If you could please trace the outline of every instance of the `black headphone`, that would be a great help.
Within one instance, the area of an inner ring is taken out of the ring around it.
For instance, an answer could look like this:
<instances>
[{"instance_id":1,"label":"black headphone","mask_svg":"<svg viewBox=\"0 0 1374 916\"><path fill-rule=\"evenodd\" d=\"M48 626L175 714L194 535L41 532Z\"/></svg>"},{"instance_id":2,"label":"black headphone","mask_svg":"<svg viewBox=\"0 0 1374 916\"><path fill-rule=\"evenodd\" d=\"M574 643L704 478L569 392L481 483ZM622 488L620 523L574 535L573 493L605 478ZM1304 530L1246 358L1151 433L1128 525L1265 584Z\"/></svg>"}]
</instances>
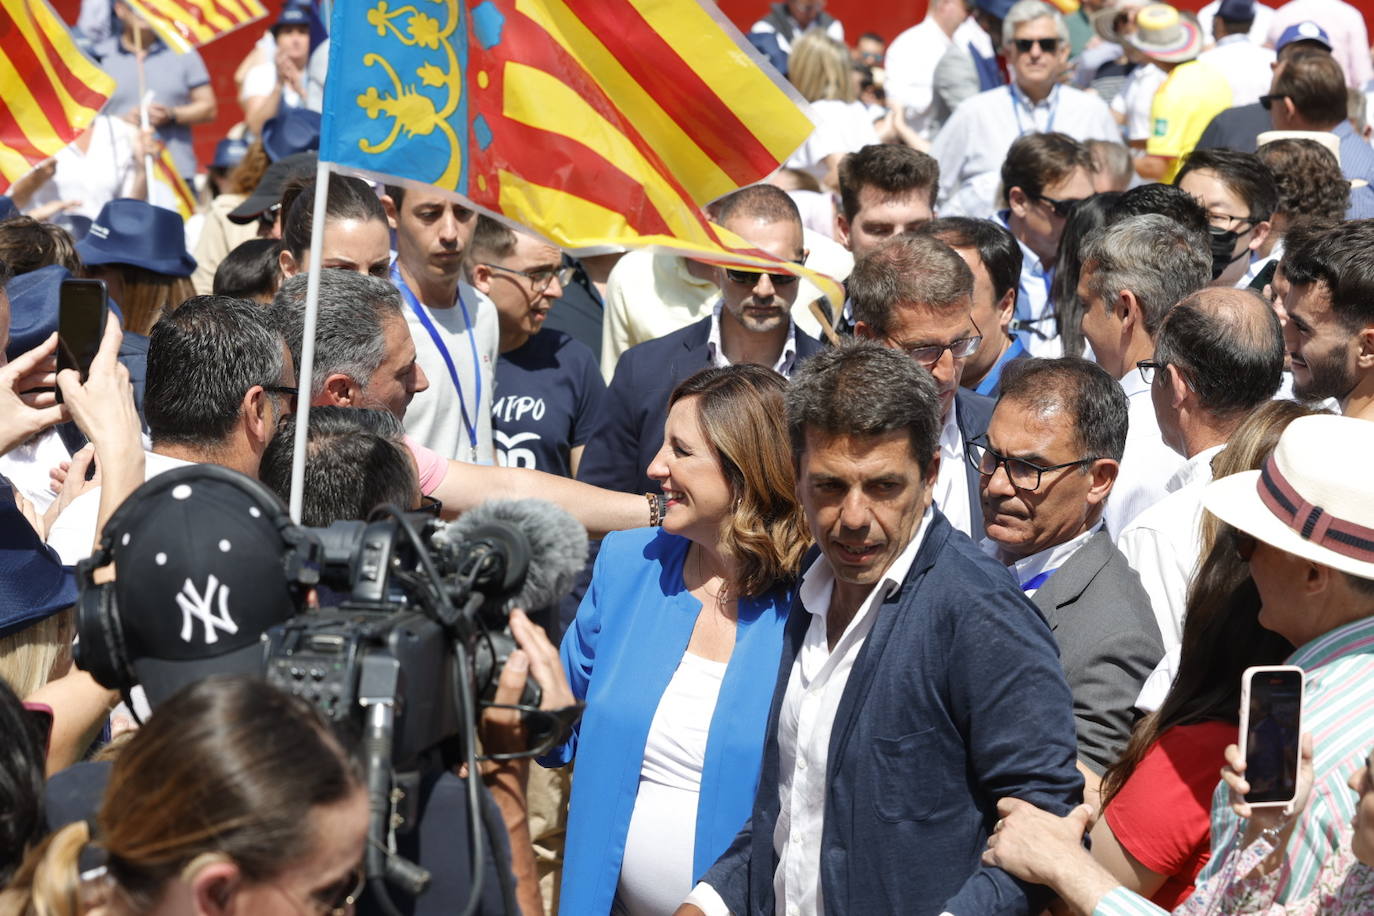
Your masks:
<instances>
[{"instance_id":1,"label":"black headphone","mask_svg":"<svg viewBox=\"0 0 1374 916\"><path fill-rule=\"evenodd\" d=\"M90 674L102 686L122 692L128 705L128 691L138 683L128 650L114 582L96 583L93 579L94 571L114 561L114 546L129 524L145 511L149 501L183 483L213 480L231 485L250 497L276 530L285 546L283 563L287 581L299 606L304 604L305 593L319 581L319 543L308 529L294 524L280 498L258 480L216 464L197 464L163 473L144 483L122 503L104 526L100 544L91 556L79 562L75 571L79 590L76 619L78 640L73 653L76 666Z\"/></svg>"}]
</instances>

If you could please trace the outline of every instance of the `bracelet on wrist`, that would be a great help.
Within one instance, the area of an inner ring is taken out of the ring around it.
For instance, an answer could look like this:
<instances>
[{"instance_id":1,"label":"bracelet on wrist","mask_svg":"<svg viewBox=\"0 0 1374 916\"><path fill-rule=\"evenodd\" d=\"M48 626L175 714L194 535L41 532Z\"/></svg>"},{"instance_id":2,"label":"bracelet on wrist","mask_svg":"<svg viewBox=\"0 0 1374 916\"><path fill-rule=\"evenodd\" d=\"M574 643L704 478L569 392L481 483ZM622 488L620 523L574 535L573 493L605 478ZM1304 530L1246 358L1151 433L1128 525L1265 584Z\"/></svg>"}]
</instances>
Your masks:
<instances>
[{"instance_id":1,"label":"bracelet on wrist","mask_svg":"<svg viewBox=\"0 0 1374 916\"><path fill-rule=\"evenodd\" d=\"M649 527L661 527L666 509L666 497L661 493L645 492L645 496L648 503L650 516L649 523Z\"/></svg>"}]
</instances>

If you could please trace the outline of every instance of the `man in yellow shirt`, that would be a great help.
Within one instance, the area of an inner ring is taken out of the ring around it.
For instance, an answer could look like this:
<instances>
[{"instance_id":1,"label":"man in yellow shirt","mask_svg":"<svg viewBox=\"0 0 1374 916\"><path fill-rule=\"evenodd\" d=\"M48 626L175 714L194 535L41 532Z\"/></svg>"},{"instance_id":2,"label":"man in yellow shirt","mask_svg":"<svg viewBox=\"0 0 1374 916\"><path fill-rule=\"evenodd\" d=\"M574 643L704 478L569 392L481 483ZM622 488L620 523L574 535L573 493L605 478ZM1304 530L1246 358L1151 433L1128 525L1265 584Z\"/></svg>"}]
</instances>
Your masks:
<instances>
[{"instance_id":1,"label":"man in yellow shirt","mask_svg":"<svg viewBox=\"0 0 1374 916\"><path fill-rule=\"evenodd\" d=\"M1215 115L1231 106L1232 91L1225 75L1206 63L1196 60L1202 46L1202 35L1197 23L1166 4L1154 3L1140 9L1136 16L1136 31L1125 39L1169 75L1155 94L1151 110L1152 131L1146 145L1146 154L1136 159L1136 172L1145 179L1170 182L1178 170L1183 157L1194 148L1200 136Z\"/></svg>"}]
</instances>

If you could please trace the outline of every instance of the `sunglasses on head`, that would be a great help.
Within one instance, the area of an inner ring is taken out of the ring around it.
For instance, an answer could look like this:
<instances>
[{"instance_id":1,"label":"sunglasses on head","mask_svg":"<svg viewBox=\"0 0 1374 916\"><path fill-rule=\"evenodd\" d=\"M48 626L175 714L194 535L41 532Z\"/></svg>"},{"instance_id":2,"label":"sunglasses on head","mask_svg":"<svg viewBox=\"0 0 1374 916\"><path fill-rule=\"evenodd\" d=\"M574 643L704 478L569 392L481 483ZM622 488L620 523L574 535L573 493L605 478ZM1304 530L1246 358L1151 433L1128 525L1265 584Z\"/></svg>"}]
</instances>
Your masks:
<instances>
[{"instance_id":1,"label":"sunglasses on head","mask_svg":"<svg viewBox=\"0 0 1374 916\"><path fill-rule=\"evenodd\" d=\"M1042 52L1052 54L1056 52L1059 46L1060 39L1056 37L1049 38L1029 39L1014 39L1014 44L1019 54L1025 54L1030 52L1034 46L1038 44Z\"/></svg>"},{"instance_id":2,"label":"sunglasses on head","mask_svg":"<svg viewBox=\"0 0 1374 916\"><path fill-rule=\"evenodd\" d=\"M765 274L761 272L731 268L725 268L726 277L733 282L753 287L758 283L760 277ZM775 287L786 286L797 282L799 277L789 274L767 273L771 283Z\"/></svg>"}]
</instances>

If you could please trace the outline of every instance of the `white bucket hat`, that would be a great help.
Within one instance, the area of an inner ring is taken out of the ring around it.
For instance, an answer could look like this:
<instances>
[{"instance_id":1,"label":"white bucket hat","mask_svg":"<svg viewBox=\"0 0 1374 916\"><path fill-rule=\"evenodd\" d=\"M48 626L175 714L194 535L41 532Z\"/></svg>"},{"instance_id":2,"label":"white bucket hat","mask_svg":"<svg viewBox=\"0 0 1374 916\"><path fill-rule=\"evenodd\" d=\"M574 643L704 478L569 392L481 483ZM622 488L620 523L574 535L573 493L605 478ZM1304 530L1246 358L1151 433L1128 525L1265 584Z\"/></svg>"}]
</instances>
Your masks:
<instances>
[{"instance_id":1,"label":"white bucket hat","mask_svg":"<svg viewBox=\"0 0 1374 916\"><path fill-rule=\"evenodd\" d=\"M1203 493L1203 505L1223 521L1280 550L1361 578L1374 579L1374 486L1360 468L1374 451L1374 421L1319 414L1293 420L1282 434L1274 452L1259 471L1242 472L1214 481Z\"/></svg>"}]
</instances>

